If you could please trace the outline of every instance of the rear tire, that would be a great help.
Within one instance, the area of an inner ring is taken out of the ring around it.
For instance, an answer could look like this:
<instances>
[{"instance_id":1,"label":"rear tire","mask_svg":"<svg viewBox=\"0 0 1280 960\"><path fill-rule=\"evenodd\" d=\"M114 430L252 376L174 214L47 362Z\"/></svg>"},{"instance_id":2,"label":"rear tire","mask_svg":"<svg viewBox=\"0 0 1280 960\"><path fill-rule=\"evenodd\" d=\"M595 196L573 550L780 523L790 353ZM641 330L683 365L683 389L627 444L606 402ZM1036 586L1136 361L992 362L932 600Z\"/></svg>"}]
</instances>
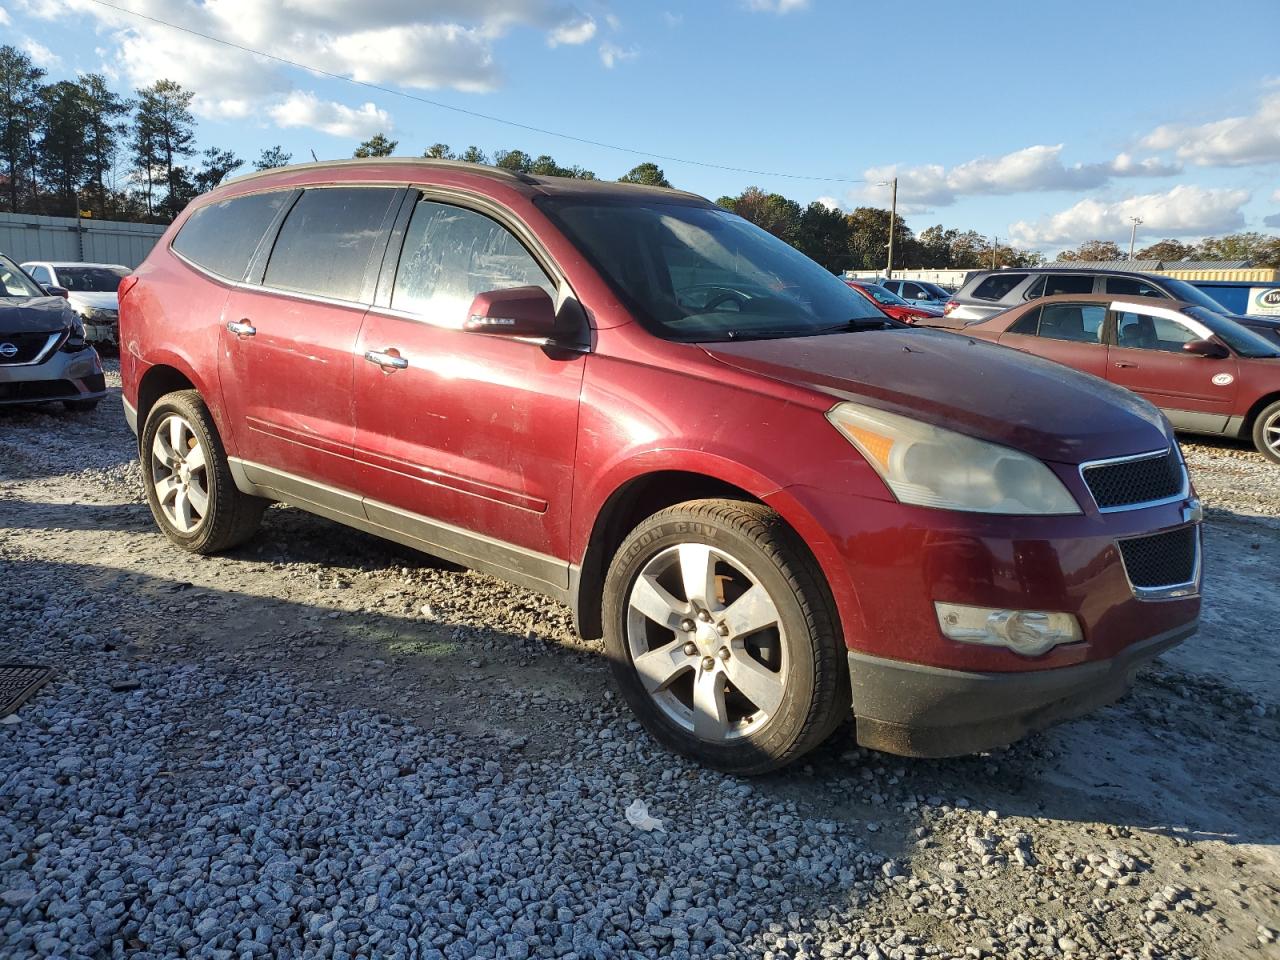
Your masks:
<instances>
[{"instance_id":1,"label":"rear tire","mask_svg":"<svg viewBox=\"0 0 1280 960\"><path fill-rule=\"evenodd\" d=\"M242 493L235 485L218 432L206 405L194 389L166 394L150 409L139 445L148 502L158 526L172 542L191 552L204 555L229 549L250 539L256 531L268 501Z\"/></svg>"},{"instance_id":2,"label":"rear tire","mask_svg":"<svg viewBox=\"0 0 1280 960\"><path fill-rule=\"evenodd\" d=\"M1280 400L1262 410L1255 420L1253 430L1253 441L1255 446L1263 456L1275 463L1280 463Z\"/></svg>"},{"instance_id":3,"label":"rear tire","mask_svg":"<svg viewBox=\"0 0 1280 960\"><path fill-rule=\"evenodd\" d=\"M815 559L775 512L761 504L717 499L692 501L668 508L646 519L626 537L612 561L604 584L603 607L606 649L620 692L654 738L669 748L722 771L742 775L762 774L788 765L821 743L849 713L851 701L847 662L834 605Z\"/></svg>"}]
</instances>

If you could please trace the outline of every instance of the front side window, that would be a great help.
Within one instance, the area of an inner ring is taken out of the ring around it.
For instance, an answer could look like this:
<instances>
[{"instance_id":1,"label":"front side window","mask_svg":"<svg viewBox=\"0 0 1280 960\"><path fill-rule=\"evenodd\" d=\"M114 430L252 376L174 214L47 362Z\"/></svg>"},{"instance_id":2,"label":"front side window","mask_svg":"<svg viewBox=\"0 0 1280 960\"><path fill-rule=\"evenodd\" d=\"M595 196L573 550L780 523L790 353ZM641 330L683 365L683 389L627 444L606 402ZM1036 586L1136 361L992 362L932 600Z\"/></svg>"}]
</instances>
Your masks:
<instances>
[{"instance_id":1,"label":"front side window","mask_svg":"<svg viewBox=\"0 0 1280 960\"><path fill-rule=\"evenodd\" d=\"M991 301L997 301L1001 300L1026 279L1028 274L1022 273L1009 273L1001 272L989 276L979 283L972 294L973 298Z\"/></svg>"},{"instance_id":2,"label":"front side window","mask_svg":"<svg viewBox=\"0 0 1280 960\"><path fill-rule=\"evenodd\" d=\"M1185 343L1201 339L1201 335L1188 326L1165 317L1125 311L1118 314L1117 333L1117 344L1122 347L1180 353Z\"/></svg>"},{"instance_id":3,"label":"front side window","mask_svg":"<svg viewBox=\"0 0 1280 960\"><path fill-rule=\"evenodd\" d=\"M115 292L118 288L120 281L130 273L127 269L120 267L58 267L59 285L71 291L86 292Z\"/></svg>"},{"instance_id":4,"label":"front side window","mask_svg":"<svg viewBox=\"0 0 1280 960\"><path fill-rule=\"evenodd\" d=\"M1101 304L1082 304L1056 303L1030 309L1006 331L1062 341L1099 344L1106 316L1106 306Z\"/></svg>"},{"instance_id":5,"label":"front side window","mask_svg":"<svg viewBox=\"0 0 1280 960\"><path fill-rule=\"evenodd\" d=\"M36 284L30 280L14 262L6 257L0 256L0 295L10 298L20 298L43 297L47 294Z\"/></svg>"},{"instance_id":6,"label":"front side window","mask_svg":"<svg viewBox=\"0 0 1280 960\"><path fill-rule=\"evenodd\" d=\"M235 281L244 279L252 255L281 207L291 195L287 190L238 197L208 204L195 210L183 225L172 243L172 249L197 265L221 277Z\"/></svg>"},{"instance_id":7,"label":"front side window","mask_svg":"<svg viewBox=\"0 0 1280 960\"><path fill-rule=\"evenodd\" d=\"M900 295L906 299L926 299L929 297L922 288L915 284L911 283L904 283Z\"/></svg>"},{"instance_id":8,"label":"front side window","mask_svg":"<svg viewBox=\"0 0 1280 960\"><path fill-rule=\"evenodd\" d=\"M48 268L41 265L37 265L30 268L28 272L33 279L42 284L48 285L53 284L53 279Z\"/></svg>"},{"instance_id":9,"label":"front side window","mask_svg":"<svg viewBox=\"0 0 1280 960\"><path fill-rule=\"evenodd\" d=\"M720 208L683 203L610 201L566 197L541 199L538 204L611 285L645 327L667 339L696 342L805 336L857 329L901 327L837 277L789 245L742 218Z\"/></svg>"},{"instance_id":10,"label":"front side window","mask_svg":"<svg viewBox=\"0 0 1280 960\"><path fill-rule=\"evenodd\" d=\"M384 222L392 203L401 192L395 188L316 188L305 191L286 217L274 245L263 279L265 286L346 301L360 301L371 257L385 250Z\"/></svg>"},{"instance_id":11,"label":"front side window","mask_svg":"<svg viewBox=\"0 0 1280 960\"><path fill-rule=\"evenodd\" d=\"M554 298L557 289L524 246L503 226L487 216L462 208L425 199L418 201L409 224L394 283L390 305L394 309L416 313L431 323L460 329L476 296L483 292L522 286L539 286Z\"/></svg>"}]
</instances>

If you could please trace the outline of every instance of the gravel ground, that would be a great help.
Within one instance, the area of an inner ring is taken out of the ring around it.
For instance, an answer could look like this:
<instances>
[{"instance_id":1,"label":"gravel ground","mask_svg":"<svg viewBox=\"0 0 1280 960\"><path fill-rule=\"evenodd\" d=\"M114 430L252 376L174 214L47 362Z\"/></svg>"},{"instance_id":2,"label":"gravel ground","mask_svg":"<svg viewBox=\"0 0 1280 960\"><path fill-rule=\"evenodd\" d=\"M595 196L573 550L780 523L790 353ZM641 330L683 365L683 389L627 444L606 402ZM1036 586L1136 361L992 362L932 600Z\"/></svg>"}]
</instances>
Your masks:
<instances>
[{"instance_id":1,"label":"gravel ground","mask_svg":"<svg viewBox=\"0 0 1280 960\"><path fill-rule=\"evenodd\" d=\"M152 526L118 402L89 415L0 410L0 654L55 664L59 676L0 728L0 957L759 957L766 958L1071 957L1280 957L1280 702L1275 590L1280 528L1280 470L1240 445L1187 444L1188 462L1209 509L1206 608L1202 633L1158 662L1124 702L994 754L944 761L903 760L860 751L843 731L796 769L750 782L708 772L655 748L611 694L599 647L573 639L566 609L534 595L285 508L272 508L257 539L226 557L194 558L172 548ZM623 812L639 798L663 829L637 830Z\"/></svg>"}]
</instances>

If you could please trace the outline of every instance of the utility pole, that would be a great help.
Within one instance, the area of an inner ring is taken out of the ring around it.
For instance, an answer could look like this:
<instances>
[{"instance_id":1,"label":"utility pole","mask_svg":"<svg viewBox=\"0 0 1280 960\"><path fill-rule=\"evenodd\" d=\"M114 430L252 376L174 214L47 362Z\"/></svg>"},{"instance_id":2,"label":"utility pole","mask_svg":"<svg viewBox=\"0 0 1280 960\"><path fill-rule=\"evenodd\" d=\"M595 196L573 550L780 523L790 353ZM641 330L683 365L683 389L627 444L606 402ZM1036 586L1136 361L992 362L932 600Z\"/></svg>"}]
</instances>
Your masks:
<instances>
[{"instance_id":1,"label":"utility pole","mask_svg":"<svg viewBox=\"0 0 1280 960\"><path fill-rule=\"evenodd\" d=\"M993 236L992 248L991 267L992 271L996 269L996 263L998 247L998 236Z\"/></svg>"},{"instance_id":2,"label":"utility pole","mask_svg":"<svg viewBox=\"0 0 1280 960\"><path fill-rule=\"evenodd\" d=\"M1132 224L1128 258L1131 262L1134 258L1134 251L1137 227L1144 222L1140 217L1132 216L1128 218Z\"/></svg>"},{"instance_id":3,"label":"utility pole","mask_svg":"<svg viewBox=\"0 0 1280 960\"><path fill-rule=\"evenodd\" d=\"M891 182L892 189L891 212L889 231L888 254L888 258L886 270L886 279L892 279L894 243L894 236L896 224L896 200L898 183L898 179L895 175Z\"/></svg>"}]
</instances>

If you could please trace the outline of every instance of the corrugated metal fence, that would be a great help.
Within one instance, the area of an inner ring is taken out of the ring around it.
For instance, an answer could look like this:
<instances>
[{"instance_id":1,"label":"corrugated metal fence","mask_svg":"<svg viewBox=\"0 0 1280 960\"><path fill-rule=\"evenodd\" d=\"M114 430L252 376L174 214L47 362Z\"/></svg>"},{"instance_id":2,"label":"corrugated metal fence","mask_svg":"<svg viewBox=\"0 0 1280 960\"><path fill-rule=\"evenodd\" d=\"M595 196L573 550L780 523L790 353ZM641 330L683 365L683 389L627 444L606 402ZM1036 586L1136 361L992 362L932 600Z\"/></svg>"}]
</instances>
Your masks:
<instances>
[{"instance_id":1,"label":"corrugated metal fence","mask_svg":"<svg viewBox=\"0 0 1280 960\"><path fill-rule=\"evenodd\" d=\"M36 260L99 262L135 267L142 261L166 229L164 225L131 223L4 213L0 213L0 251L19 263Z\"/></svg>"}]
</instances>

